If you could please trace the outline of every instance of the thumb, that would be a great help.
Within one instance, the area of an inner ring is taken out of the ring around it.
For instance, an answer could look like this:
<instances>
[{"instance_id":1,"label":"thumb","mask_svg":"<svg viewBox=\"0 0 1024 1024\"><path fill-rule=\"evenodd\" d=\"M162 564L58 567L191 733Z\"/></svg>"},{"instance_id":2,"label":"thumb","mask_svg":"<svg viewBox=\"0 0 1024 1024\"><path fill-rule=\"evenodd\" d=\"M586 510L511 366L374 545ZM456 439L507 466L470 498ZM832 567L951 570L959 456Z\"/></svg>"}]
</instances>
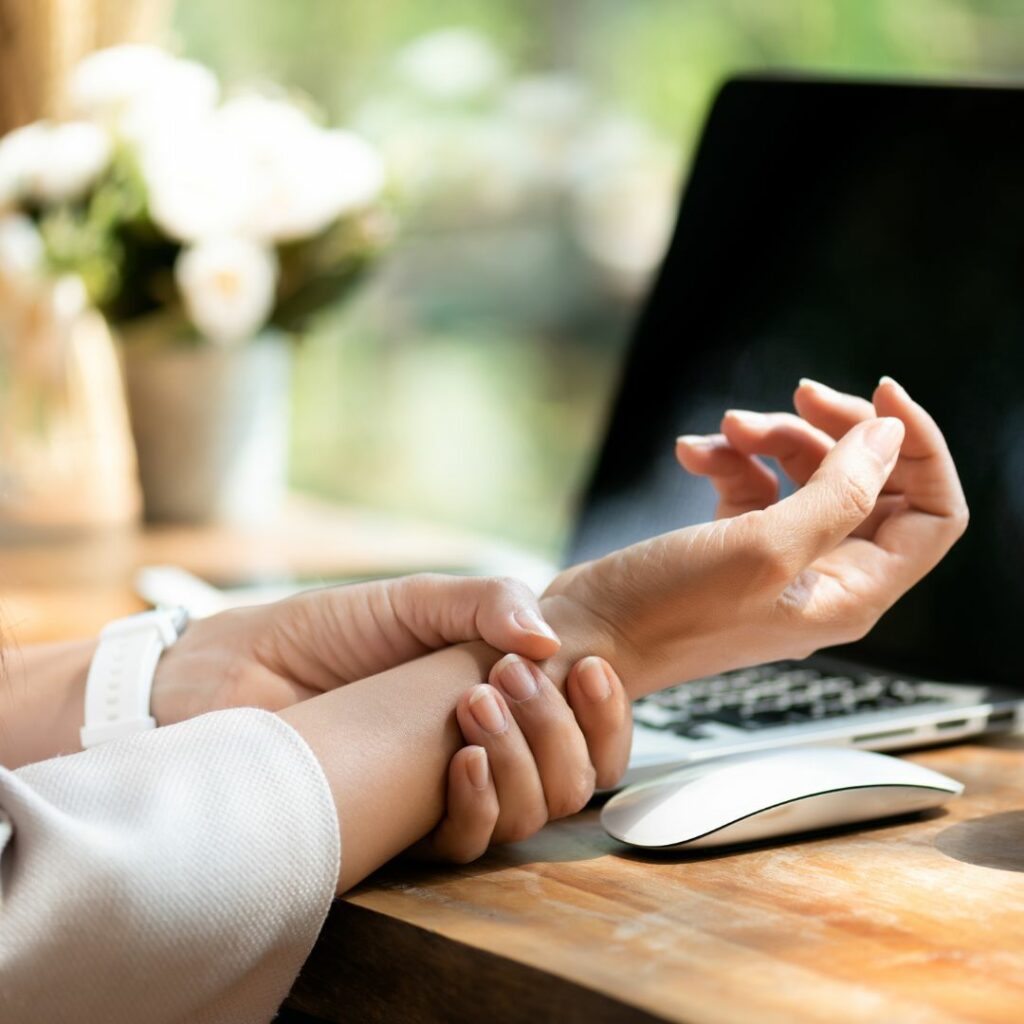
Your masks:
<instances>
[{"instance_id":1,"label":"thumb","mask_svg":"<svg viewBox=\"0 0 1024 1024\"><path fill-rule=\"evenodd\" d=\"M558 638L541 614L537 597L526 584L508 577L465 577L424 574L390 582L391 606L398 620L428 648L433 649L461 642L481 639L503 653L513 653L536 659L544 659L557 652L560 645Z\"/></svg>"},{"instance_id":2,"label":"thumb","mask_svg":"<svg viewBox=\"0 0 1024 1024\"><path fill-rule=\"evenodd\" d=\"M807 483L792 495L766 510L760 517L760 527L770 534L765 540L769 547L782 551L787 571L793 576L816 559L832 550L871 515L881 490L896 464L904 437L904 425L898 418L886 417L868 420L854 426L830 451Z\"/></svg>"}]
</instances>

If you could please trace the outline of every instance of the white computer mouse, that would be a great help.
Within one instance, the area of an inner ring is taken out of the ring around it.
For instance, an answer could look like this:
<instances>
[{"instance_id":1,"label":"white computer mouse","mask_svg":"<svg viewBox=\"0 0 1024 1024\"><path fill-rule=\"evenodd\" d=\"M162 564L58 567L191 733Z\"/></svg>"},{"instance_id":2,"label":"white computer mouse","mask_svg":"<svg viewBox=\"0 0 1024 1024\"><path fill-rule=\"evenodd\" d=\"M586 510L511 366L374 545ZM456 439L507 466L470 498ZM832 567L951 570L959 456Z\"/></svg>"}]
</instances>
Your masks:
<instances>
[{"instance_id":1,"label":"white computer mouse","mask_svg":"<svg viewBox=\"0 0 1024 1024\"><path fill-rule=\"evenodd\" d=\"M962 792L963 786L955 780L905 760L851 748L807 747L732 755L703 761L629 787L609 799L601 812L601 822L611 836L631 845L648 848L708 848L761 840L915 812L939 806Z\"/></svg>"}]
</instances>

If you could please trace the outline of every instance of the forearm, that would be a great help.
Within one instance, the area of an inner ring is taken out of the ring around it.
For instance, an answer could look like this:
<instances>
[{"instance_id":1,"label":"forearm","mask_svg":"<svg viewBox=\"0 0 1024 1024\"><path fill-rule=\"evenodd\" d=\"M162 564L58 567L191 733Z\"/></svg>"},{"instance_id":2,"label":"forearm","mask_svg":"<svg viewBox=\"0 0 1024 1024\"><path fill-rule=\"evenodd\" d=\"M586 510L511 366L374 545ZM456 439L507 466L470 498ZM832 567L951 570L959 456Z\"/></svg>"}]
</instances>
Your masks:
<instances>
[{"instance_id":1,"label":"forearm","mask_svg":"<svg viewBox=\"0 0 1024 1024\"><path fill-rule=\"evenodd\" d=\"M85 682L95 645L95 641L76 641L68 643L32 646L7 652L0 688L0 763L9 768L15 768L61 754L80 751L79 730L83 722Z\"/></svg>"},{"instance_id":2,"label":"forearm","mask_svg":"<svg viewBox=\"0 0 1024 1024\"><path fill-rule=\"evenodd\" d=\"M484 679L500 654L480 642L449 648L284 709L278 714L301 734L319 760L330 784L338 815L342 846L339 892L344 891L429 832L443 815L447 764L462 742L453 712L460 694Z\"/></svg>"},{"instance_id":3,"label":"forearm","mask_svg":"<svg viewBox=\"0 0 1024 1024\"><path fill-rule=\"evenodd\" d=\"M447 764L463 742L453 712L462 693L484 680L501 653L478 641L445 649L283 710L279 714L306 739L323 766L336 802L342 837L342 862L339 892L348 888L427 834L444 815ZM544 666L555 684L563 685L570 666L581 657L593 653L603 655L606 641L567 621L561 634L562 650Z\"/></svg>"}]
</instances>

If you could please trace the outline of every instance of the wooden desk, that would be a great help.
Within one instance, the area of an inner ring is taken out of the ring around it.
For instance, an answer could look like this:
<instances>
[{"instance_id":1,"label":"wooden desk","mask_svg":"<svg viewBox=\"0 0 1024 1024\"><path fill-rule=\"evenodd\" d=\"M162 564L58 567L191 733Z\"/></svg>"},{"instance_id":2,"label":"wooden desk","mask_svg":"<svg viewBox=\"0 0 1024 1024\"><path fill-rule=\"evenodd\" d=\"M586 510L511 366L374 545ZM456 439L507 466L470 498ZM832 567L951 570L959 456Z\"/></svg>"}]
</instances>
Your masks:
<instances>
[{"instance_id":1,"label":"wooden desk","mask_svg":"<svg viewBox=\"0 0 1024 1024\"><path fill-rule=\"evenodd\" d=\"M321 1021L444 1022L685 1022L692 1024L789 1024L802 1021L925 1024L1024 1021L1024 742L1023 738L921 752L914 759L965 781L967 795L928 819L722 856L663 858L630 855L603 834L592 811L549 827L536 837L461 869L430 869L399 863L378 874L335 905L289 1005ZM297 503L279 528L246 531L165 529L107 538L0 548L0 615L5 633L21 643L94 633L106 620L139 607L130 583L138 565L172 562L216 578L245 578L283 574L341 576L388 568L398 571L434 564L477 565L495 561L493 548L475 538L368 514Z\"/></svg>"},{"instance_id":2,"label":"wooden desk","mask_svg":"<svg viewBox=\"0 0 1024 1024\"><path fill-rule=\"evenodd\" d=\"M425 869L406 864L391 865L336 904L288 1004L322 1021L475 1024L479 1022L686 1022L690 1024L790 1024L794 1022L916 1024L1024 1021L1024 737L918 752L912 759L966 782L966 796L928 818L728 855L661 857L631 855L602 832L594 810L550 827L528 842L498 850L465 869Z\"/></svg>"},{"instance_id":3,"label":"wooden desk","mask_svg":"<svg viewBox=\"0 0 1024 1024\"><path fill-rule=\"evenodd\" d=\"M364 509L339 507L296 496L280 522L269 526L236 527L216 526L193 527L169 526L0 544L0 627L23 644L93 635L110 619L140 610L144 606L132 589L135 573L144 565L178 565L219 584L271 582L290 577L312 580L414 572L440 566L454 570L506 571L517 555L512 549L452 528L417 522Z\"/></svg>"}]
</instances>

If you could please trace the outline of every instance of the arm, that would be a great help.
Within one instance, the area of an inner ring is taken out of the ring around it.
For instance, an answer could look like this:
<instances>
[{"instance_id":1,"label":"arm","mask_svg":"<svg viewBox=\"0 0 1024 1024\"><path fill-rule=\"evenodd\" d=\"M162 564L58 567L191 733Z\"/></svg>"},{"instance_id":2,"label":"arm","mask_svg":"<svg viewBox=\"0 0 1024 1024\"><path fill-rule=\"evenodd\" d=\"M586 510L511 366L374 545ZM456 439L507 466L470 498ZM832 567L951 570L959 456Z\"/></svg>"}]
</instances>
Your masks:
<instances>
[{"instance_id":1,"label":"arm","mask_svg":"<svg viewBox=\"0 0 1024 1024\"><path fill-rule=\"evenodd\" d=\"M446 649L278 712L305 739L324 769L338 813L344 853L338 885L339 894L430 832L444 814L447 765L463 741L454 713L463 693L487 678L501 654L479 641Z\"/></svg>"},{"instance_id":2,"label":"arm","mask_svg":"<svg viewBox=\"0 0 1024 1024\"><path fill-rule=\"evenodd\" d=\"M95 641L76 641L68 643L37 645L6 651L3 677L0 681L0 764L13 768L52 756L80 751L79 730L83 722L85 682L90 662L96 646Z\"/></svg>"},{"instance_id":3,"label":"arm","mask_svg":"<svg viewBox=\"0 0 1024 1024\"><path fill-rule=\"evenodd\" d=\"M335 891L339 852L336 814L321 769L301 740L271 713L239 708L113 742L73 756L37 763L13 772L0 767L0 1018L7 1024L73 1020L81 1024L138 1021L167 1024L198 1020L264 1022L272 1018L314 942Z\"/></svg>"},{"instance_id":4,"label":"arm","mask_svg":"<svg viewBox=\"0 0 1024 1024\"><path fill-rule=\"evenodd\" d=\"M425 574L371 583L312 590L273 605L228 612L190 623L184 637L161 657L153 683L152 712L160 725L173 724L210 711L248 705L272 711L460 641L482 638L499 649L532 658L545 658L558 649L558 639L540 615L535 595L521 582L502 578L471 578ZM84 707L85 682L96 641L31 646L8 652L0 685L0 763L11 768L78 750Z\"/></svg>"},{"instance_id":5,"label":"arm","mask_svg":"<svg viewBox=\"0 0 1024 1024\"><path fill-rule=\"evenodd\" d=\"M937 563L966 527L966 505L947 449L935 423L897 384L883 383L866 409L840 396L833 411L853 409L848 428L800 490L779 503L662 536L562 573L541 601L542 612L562 640L561 650L546 666L555 683L564 680L567 666L583 654L597 654L616 666L631 697L683 680L759 661L805 656L814 650L860 637L899 596ZM442 813L444 769L459 743L453 713L460 694L486 676L498 654L479 642L446 650L281 712L305 738L324 766L338 809L346 852L338 887L346 889L429 830ZM882 505L877 500L887 481L889 489Z\"/></svg>"}]
</instances>

